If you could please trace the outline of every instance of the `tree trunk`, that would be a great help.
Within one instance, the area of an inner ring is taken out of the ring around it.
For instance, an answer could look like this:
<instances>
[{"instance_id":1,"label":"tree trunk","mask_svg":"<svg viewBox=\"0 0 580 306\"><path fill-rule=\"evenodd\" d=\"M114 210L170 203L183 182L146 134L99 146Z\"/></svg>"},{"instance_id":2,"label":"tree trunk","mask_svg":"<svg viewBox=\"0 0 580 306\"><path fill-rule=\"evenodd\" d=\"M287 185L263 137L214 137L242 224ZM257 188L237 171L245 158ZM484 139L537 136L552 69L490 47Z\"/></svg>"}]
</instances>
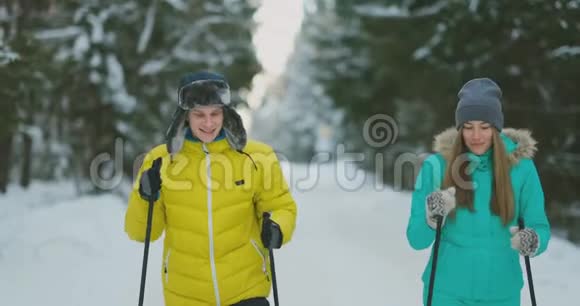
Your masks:
<instances>
[{"instance_id":1,"label":"tree trunk","mask_svg":"<svg viewBox=\"0 0 580 306\"><path fill-rule=\"evenodd\" d=\"M23 143L22 152L23 156L20 181L20 185L25 188L30 185L31 177L31 173L32 151L32 138L28 133L23 133Z\"/></svg>"},{"instance_id":2,"label":"tree trunk","mask_svg":"<svg viewBox=\"0 0 580 306\"><path fill-rule=\"evenodd\" d=\"M8 134L3 137L0 137L0 193L6 193L7 189L7 186L9 182L9 176L11 168L10 165L10 157L12 149L12 134Z\"/></svg>"}]
</instances>

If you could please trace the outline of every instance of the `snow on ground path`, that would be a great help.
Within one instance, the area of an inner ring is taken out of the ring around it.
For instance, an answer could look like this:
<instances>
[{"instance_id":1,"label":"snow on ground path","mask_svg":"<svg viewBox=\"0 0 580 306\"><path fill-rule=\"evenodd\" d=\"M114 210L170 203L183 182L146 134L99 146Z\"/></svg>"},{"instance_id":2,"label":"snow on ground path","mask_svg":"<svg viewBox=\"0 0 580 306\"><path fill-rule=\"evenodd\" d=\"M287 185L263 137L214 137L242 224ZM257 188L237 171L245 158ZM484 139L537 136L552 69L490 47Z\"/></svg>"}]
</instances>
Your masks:
<instances>
[{"instance_id":1,"label":"snow on ground path","mask_svg":"<svg viewBox=\"0 0 580 306\"><path fill-rule=\"evenodd\" d=\"M331 306L354 305L421 305L421 286L420 277L429 251L414 251L408 246L405 235L410 199L410 194L388 190L377 190L371 185L365 185L353 191L347 191L336 181L332 165L321 166L320 180L312 189L303 191L296 188L298 181L305 177L306 166L292 165L291 185L299 208L298 224L293 241L282 249L275 251L280 298L282 305L326 305ZM143 244L129 241L123 231L125 200L113 195L73 197L72 187L61 183L54 185L40 185L27 192L12 188L8 195L0 196L0 305L21 306L37 305L72 306L133 305L137 304L143 249ZM576 299L576 291L580 286L580 249L561 239L553 238L548 251L540 257L532 259L535 286L539 305L568 305ZM148 272L145 305L163 305L160 274L161 241L152 244ZM528 291L524 288L522 305L530 305Z\"/></svg>"}]
</instances>

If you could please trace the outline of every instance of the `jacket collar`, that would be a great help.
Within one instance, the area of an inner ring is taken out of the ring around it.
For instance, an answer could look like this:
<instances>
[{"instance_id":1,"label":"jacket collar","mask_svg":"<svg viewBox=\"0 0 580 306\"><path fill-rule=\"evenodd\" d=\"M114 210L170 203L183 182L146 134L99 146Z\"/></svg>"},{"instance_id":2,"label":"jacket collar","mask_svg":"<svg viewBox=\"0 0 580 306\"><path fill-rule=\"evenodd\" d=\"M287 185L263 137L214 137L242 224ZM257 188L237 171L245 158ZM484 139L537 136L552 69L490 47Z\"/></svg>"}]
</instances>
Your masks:
<instances>
[{"instance_id":1,"label":"jacket collar","mask_svg":"<svg viewBox=\"0 0 580 306\"><path fill-rule=\"evenodd\" d=\"M195 136L194 136L190 128L187 128L186 132L185 133L185 139L189 141L196 142L202 142ZM216 137L212 142L214 142L225 138L226 136L224 129L221 129L219 133Z\"/></svg>"},{"instance_id":2,"label":"jacket collar","mask_svg":"<svg viewBox=\"0 0 580 306\"><path fill-rule=\"evenodd\" d=\"M184 152L205 152L206 149L208 153L219 153L231 148L226 138L223 129L213 141L209 143L203 143L198 139L192 135L191 131L188 129L185 136L186 141L184 142L182 150Z\"/></svg>"},{"instance_id":3,"label":"jacket collar","mask_svg":"<svg viewBox=\"0 0 580 306\"><path fill-rule=\"evenodd\" d=\"M522 129L504 128L500 135L508 152L508 157L512 165L516 164L521 160L527 158L533 158L535 153L537 150L537 142L531 135L530 130ZM452 127L447 129L435 136L433 144L433 150L441 154L446 160L450 159L454 141L457 136L458 130L454 127ZM482 162L489 162L491 157L491 149L479 156L471 153L469 154L471 161Z\"/></svg>"}]
</instances>

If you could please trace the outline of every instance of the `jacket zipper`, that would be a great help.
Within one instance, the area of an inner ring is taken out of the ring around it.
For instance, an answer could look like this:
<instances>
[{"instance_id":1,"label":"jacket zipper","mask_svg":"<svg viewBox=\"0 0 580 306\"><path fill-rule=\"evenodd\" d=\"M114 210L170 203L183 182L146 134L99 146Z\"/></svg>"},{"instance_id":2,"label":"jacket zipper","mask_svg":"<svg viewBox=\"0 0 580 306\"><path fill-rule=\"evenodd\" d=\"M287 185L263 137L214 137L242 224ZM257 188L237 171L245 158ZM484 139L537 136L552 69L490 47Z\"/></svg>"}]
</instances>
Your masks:
<instances>
[{"instance_id":1,"label":"jacket zipper","mask_svg":"<svg viewBox=\"0 0 580 306\"><path fill-rule=\"evenodd\" d=\"M165 281L167 284L168 280L168 265L171 249L168 249L167 252L165 259L164 271L165 275Z\"/></svg>"},{"instance_id":2,"label":"jacket zipper","mask_svg":"<svg viewBox=\"0 0 580 306\"><path fill-rule=\"evenodd\" d=\"M254 239L251 239L250 241L253 246L254 247L261 258L262 260L262 270L264 274L268 277L267 271L267 267L266 258L264 254L262 252Z\"/></svg>"},{"instance_id":3,"label":"jacket zipper","mask_svg":"<svg viewBox=\"0 0 580 306\"><path fill-rule=\"evenodd\" d=\"M219 290L218 286L216 266L215 259L214 240L213 233L213 224L212 201L211 178L211 170L210 157L209 152L205 144L201 144L206 155L206 164L207 186L207 199L208 221L209 253L211 270L215 296L216 300L216 305L219 306L221 305Z\"/></svg>"}]
</instances>

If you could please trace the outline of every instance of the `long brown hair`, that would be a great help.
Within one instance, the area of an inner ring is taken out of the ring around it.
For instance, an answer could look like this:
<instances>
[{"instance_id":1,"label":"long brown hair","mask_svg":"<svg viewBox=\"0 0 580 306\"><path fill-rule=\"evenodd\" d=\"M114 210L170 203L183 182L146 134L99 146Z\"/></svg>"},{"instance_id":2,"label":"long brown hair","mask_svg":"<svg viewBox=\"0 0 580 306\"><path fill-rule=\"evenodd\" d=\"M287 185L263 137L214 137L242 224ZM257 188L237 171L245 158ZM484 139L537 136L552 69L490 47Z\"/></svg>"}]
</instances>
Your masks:
<instances>
[{"instance_id":1,"label":"long brown hair","mask_svg":"<svg viewBox=\"0 0 580 306\"><path fill-rule=\"evenodd\" d=\"M505 226L514 218L514 205L513 192L510 174L510 163L507 151L499 133L494 127L493 129L492 143L493 151L493 179L491 199L490 204L492 213L500 217ZM456 188L456 196L457 207L462 207L474 211L474 190L471 175L469 172L469 160L466 154L469 151L463 140L462 126L458 132L453 144L452 151L447 164L443 183L443 187L446 188L453 186ZM455 210L451 212L450 217L455 218Z\"/></svg>"}]
</instances>

